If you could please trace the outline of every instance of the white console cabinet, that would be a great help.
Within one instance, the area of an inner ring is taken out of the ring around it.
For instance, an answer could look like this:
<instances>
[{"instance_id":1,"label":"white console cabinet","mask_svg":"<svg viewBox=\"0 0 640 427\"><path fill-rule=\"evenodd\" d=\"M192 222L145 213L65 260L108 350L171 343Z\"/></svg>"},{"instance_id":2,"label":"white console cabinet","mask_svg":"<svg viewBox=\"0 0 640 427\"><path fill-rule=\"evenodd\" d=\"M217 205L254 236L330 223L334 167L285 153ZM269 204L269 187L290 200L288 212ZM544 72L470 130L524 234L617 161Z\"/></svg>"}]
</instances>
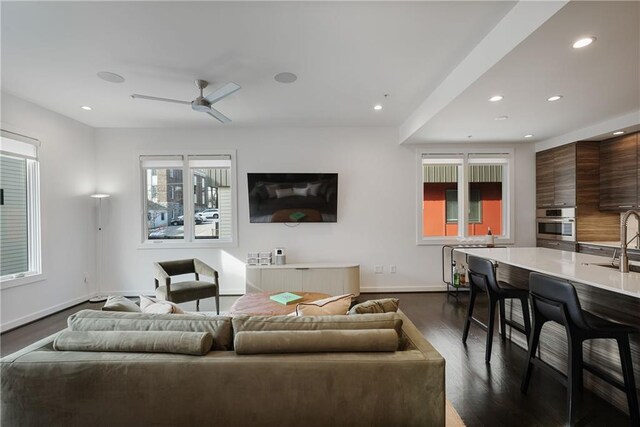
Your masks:
<instances>
[{"instance_id":1,"label":"white console cabinet","mask_svg":"<svg viewBox=\"0 0 640 427\"><path fill-rule=\"evenodd\" d=\"M246 267L246 292L264 292L287 291L320 292L335 295L351 293L357 296L360 292L359 264L329 264L309 263L307 264L263 265Z\"/></svg>"}]
</instances>

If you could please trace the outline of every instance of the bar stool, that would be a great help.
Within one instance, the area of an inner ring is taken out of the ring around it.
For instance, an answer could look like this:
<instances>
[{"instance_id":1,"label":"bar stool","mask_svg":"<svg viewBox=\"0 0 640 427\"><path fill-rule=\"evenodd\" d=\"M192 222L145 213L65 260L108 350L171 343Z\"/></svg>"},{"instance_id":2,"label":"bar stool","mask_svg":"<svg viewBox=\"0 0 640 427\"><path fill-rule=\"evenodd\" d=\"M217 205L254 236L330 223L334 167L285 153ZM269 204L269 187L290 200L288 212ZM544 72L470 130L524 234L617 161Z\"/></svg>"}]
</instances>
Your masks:
<instances>
[{"instance_id":1,"label":"bar stool","mask_svg":"<svg viewBox=\"0 0 640 427\"><path fill-rule=\"evenodd\" d=\"M470 296L467 316L462 339L465 344L467 339L471 322L475 323L487 332L485 362L490 364L496 306L498 302L500 310L500 324L502 332L502 341L506 339L506 324L526 335L528 341L531 331L528 297L528 291L524 289L518 289L503 281L497 282L493 263L486 259L468 256L468 265L470 288ZM487 325L473 317L474 303L479 292L486 292L489 300L489 319ZM505 299L520 299L522 306L524 327L506 318Z\"/></svg>"},{"instance_id":2,"label":"bar stool","mask_svg":"<svg viewBox=\"0 0 640 427\"><path fill-rule=\"evenodd\" d=\"M567 386L568 424L573 425L576 413L578 396L583 384L583 368L596 375L612 385L626 392L632 426L640 426L640 418L629 341L629 334L639 332L634 327L607 320L582 310L575 288L567 281L535 273L530 273L530 291L533 305L534 321L533 332L530 338L527 364L521 388L522 393L526 393L534 364L547 370L562 383ZM540 333L543 326L548 320L564 325L567 334L568 348L568 375L565 376L535 357L539 342ZM597 367L583 362L582 344L585 340L601 338L615 339L618 344L622 367L624 384Z\"/></svg>"}]
</instances>

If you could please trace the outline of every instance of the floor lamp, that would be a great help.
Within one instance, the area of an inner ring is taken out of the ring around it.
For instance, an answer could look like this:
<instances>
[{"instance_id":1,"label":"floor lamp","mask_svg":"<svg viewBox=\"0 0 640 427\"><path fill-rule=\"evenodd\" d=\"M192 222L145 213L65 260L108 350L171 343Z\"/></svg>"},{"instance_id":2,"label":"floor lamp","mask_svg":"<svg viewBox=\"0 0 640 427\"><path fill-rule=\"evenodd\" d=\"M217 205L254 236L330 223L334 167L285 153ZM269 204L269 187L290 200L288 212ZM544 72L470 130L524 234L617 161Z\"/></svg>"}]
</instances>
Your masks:
<instances>
[{"instance_id":1,"label":"floor lamp","mask_svg":"<svg viewBox=\"0 0 640 427\"><path fill-rule=\"evenodd\" d=\"M102 193L97 193L89 196L97 200L97 223L98 239L99 239L97 247L98 251L97 256L97 270L96 275L101 281L103 249L103 236L102 229L103 231L102 216L102 200L106 198L110 197L110 195ZM107 296L103 295L97 295L90 299L89 300L90 303L96 303L103 302L107 300ZM100 283L97 283L99 288Z\"/></svg>"}]
</instances>

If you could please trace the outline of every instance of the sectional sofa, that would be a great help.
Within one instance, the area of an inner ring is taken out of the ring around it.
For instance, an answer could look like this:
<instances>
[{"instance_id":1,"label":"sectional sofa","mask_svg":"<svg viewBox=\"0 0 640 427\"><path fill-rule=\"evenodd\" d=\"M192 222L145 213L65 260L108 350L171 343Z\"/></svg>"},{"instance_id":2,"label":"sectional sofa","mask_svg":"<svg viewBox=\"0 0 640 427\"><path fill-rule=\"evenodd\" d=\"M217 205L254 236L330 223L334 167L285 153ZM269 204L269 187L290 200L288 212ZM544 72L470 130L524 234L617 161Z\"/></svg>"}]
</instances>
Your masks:
<instances>
[{"instance_id":1,"label":"sectional sofa","mask_svg":"<svg viewBox=\"0 0 640 427\"><path fill-rule=\"evenodd\" d=\"M340 316L243 316L156 315L85 310L70 317L68 328L0 360L2 424L9 426L333 426L445 426L445 361L403 313L392 313ZM203 356L179 354L194 342L196 351L204 345ZM107 337L92 342L91 334ZM176 334L194 338L182 340Z\"/></svg>"}]
</instances>

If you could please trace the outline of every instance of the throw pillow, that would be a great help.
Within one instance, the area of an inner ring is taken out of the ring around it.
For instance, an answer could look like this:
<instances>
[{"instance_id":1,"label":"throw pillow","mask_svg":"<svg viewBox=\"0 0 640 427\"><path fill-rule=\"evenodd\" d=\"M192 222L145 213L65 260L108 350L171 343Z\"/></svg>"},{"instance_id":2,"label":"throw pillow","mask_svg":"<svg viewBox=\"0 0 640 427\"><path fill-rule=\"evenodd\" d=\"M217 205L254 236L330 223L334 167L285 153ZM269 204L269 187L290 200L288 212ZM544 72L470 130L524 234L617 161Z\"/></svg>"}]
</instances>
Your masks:
<instances>
[{"instance_id":1,"label":"throw pillow","mask_svg":"<svg viewBox=\"0 0 640 427\"><path fill-rule=\"evenodd\" d=\"M354 306L349 310L348 314L366 314L379 313L396 312L398 311L399 301L397 298L385 298L387 299L382 299L366 301L358 304Z\"/></svg>"},{"instance_id":2,"label":"throw pillow","mask_svg":"<svg viewBox=\"0 0 640 427\"><path fill-rule=\"evenodd\" d=\"M354 295L352 294L344 294L346 295L335 296L307 303L299 303L296 307L296 316L302 316L327 315L345 315L350 307L351 301Z\"/></svg>"},{"instance_id":3,"label":"throw pillow","mask_svg":"<svg viewBox=\"0 0 640 427\"><path fill-rule=\"evenodd\" d=\"M276 196L276 189L280 188L278 184L269 184L264 186L268 194L268 197L271 198L275 198Z\"/></svg>"},{"instance_id":4,"label":"throw pillow","mask_svg":"<svg viewBox=\"0 0 640 427\"><path fill-rule=\"evenodd\" d=\"M140 296L140 307L143 313L168 314L184 314L184 311L176 304L172 302L163 300L159 300L141 295Z\"/></svg>"},{"instance_id":5,"label":"throw pillow","mask_svg":"<svg viewBox=\"0 0 640 427\"><path fill-rule=\"evenodd\" d=\"M304 197L308 196L308 187L304 187L306 188L293 188L293 195L296 196L302 196Z\"/></svg>"},{"instance_id":6,"label":"throw pillow","mask_svg":"<svg viewBox=\"0 0 640 427\"><path fill-rule=\"evenodd\" d=\"M318 196L319 191L321 186L322 186L322 182L317 182L319 183L309 183L307 188L308 188L309 193L308 194L312 196Z\"/></svg>"},{"instance_id":7,"label":"throw pillow","mask_svg":"<svg viewBox=\"0 0 640 427\"><path fill-rule=\"evenodd\" d=\"M132 312L140 312L142 311L138 305L124 296L109 296L105 304L102 308L102 311Z\"/></svg>"},{"instance_id":8,"label":"throw pillow","mask_svg":"<svg viewBox=\"0 0 640 427\"><path fill-rule=\"evenodd\" d=\"M288 197L290 197L294 195L293 189L291 188L284 188L282 189L276 189L275 192L278 199Z\"/></svg>"}]
</instances>

